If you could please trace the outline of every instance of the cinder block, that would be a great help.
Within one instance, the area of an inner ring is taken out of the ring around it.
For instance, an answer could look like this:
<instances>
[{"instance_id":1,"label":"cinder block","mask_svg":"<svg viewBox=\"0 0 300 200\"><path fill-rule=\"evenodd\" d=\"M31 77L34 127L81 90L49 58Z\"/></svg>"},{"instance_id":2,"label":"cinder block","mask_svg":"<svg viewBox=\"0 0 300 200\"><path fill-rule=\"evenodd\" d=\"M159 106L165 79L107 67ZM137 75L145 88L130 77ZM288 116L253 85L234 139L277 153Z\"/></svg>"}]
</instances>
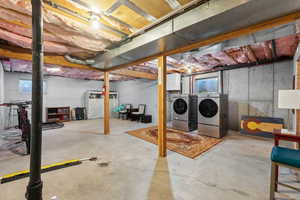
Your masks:
<instances>
[{"instance_id":1,"label":"cinder block","mask_svg":"<svg viewBox=\"0 0 300 200\"><path fill-rule=\"evenodd\" d=\"M249 115L252 116L270 117L274 116L273 115L273 102L272 100L270 101L250 101L249 104Z\"/></svg>"},{"instance_id":2,"label":"cinder block","mask_svg":"<svg viewBox=\"0 0 300 200\"><path fill-rule=\"evenodd\" d=\"M270 65L266 65L258 67L254 67L250 68L249 75L249 100L252 101L272 101L273 99L273 64L268 64Z\"/></svg>"}]
</instances>

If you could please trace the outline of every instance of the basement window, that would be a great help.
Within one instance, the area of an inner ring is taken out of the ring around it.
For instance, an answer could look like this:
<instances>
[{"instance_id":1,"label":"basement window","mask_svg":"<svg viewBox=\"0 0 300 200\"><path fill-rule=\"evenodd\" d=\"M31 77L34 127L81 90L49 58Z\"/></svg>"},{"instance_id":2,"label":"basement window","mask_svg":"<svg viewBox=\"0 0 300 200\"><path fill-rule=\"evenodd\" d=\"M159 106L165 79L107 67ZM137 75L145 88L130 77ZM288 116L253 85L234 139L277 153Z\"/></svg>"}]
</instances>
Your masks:
<instances>
[{"instance_id":1,"label":"basement window","mask_svg":"<svg viewBox=\"0 0 300 200\"><path fill-rule=\"evenodd\" d=\"M31 94L32 90L32 80L26 80L22 79L20 80L19 81L19 89L20 93L27 94ZM45 80L44 82L43 80L43 93L45 94L47 89L46 84Z\"/></svg>"},{"instance_id":2,"label":"basement window","mask_svg":"<svg viewBox=\"0 0 300 200\"><path fill-rule=\"evenodd\" d=\"M218 91L218 77L210 77L212 78L196 79L196 83L197 93L204 93L202 92L211 93L217 93Z\"/></svg>"}]
</instances>

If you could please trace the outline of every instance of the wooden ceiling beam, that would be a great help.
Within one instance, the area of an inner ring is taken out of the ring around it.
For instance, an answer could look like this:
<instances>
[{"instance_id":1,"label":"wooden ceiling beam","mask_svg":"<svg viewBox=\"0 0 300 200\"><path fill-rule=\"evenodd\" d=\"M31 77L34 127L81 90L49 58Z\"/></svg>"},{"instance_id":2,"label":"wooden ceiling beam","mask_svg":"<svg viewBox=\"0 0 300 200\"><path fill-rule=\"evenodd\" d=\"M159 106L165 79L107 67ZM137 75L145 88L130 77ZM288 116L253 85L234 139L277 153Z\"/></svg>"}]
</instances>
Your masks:
<instances>
[{"instance_id":1,"label":"wooden ceiling beam","mask_svg":"<svg viewBox=\"0 0 300 200\"><path fill-rule=\"evenodd\" d=\"M140 78L152 80L157 80L157 74L156 74L145 72L136 71L127 69L121 69L121 70L110 72L113 74L119 75L128 76L136 78Z\"/></svg>"},{"instance_id":2,"label":"wooden ceiling beam","mask_svg":"<svg viewBox=\"0 0 300 200\"><path fill-rule=\"evenodd\" d=\"M223 51L224 55L227 55L225 56L233 62L231 63L238 64L240 63L231 55L227 52L225 51Z\"/></svg>"},{"instance_id":3,"label":"wooden ceiling beam","mask_svg":"<svg viewBox=\"0 0 300 200\"><path fill-rule=\"evenodd\" d=\"M28 25L21 22L12 20L8 20L2 19L0 17L0 22L8 23L14 25L19 26L23 28L31 29L33 27L30 25Z\"/></svg>"},{"instance_id":4,"label":"wooden ceiling beam","mask_svg":"<svg viewBox=\"0 0 300 200\"><path fill-rule=\"evenodd\" d=\"M50 0L50 2L54 3L62 7L69 9L74 12L77 13L82 16L88 18L90 17L90 14L88 8L83 7L78 4L78 6L74 3L70 1L62 0ZM46 5L45 3L44 5Z\"/></svg>"},{"instance_id":5,"label":"wooden ceiling beam","mask_svg":"<svg viewBox=\"0 0 300 200\"><path fill-rule=\"evenodd\" d=\"M31 25L24 24L21 22L9 20L1 19L0 17L0 22L1 22L12 25L20 27L24 29L29 29L27 30L31 31L32 27ZM48 40L45 38L45 34L48 34L53 37L57 37L48 31L46 30L44 30L44 41L47 41L54 42L58 43L67 47L81 49L86 51L90 51L88 50L80 48L82 47L71 45L68 43L62 40L58 42L59 41ZM3 28L6 30L15 34L20 35L18 32L15 32L11 30ZM21 36L27 37L29 38L33 38L31 37L33 36L29 37L29 35L23 34Z\"/></svg>"},{"instance_id":6,"label":"wooden ceiling beam","mask_svg":"<svg viewBox=\"0 0 300 200\"><path fill-rule=\"evenodd\" d=\"M205 46L212 44L223 42L227 40L233 39L241 36L249 34L268 29L285 24L296 21L300 19L300 11L298 11L293 13L283 16L262 22L254 25L243 28L223 34L218 35L213 37L196 42L192 44L187 45L180 48L174 49L150 56L137 60L134 61L130 63L123 64L106 69L106 71L111 71L120 69L128 67L133 65L137 65L157 58L161 56L167 56L188 51Z\"/></svg>"},{"instance_id":7,"label":"wooden ceiling beam","mask_svg":"<svg viewBox=\"0 0 300 200\"><path fill-rule=\"evenodd\" d=\"M272 53L272 49L270 48L272 48L269 41L263 43L263 48L266 59L269 59L273 57Z\"/></svg>"},{"instance_id":8,"label":"wooden ceiling beam","mask_svg":"<svg viewBox=\"0 0 300 200\"><path fill-rule=\"evenodd\" d=\"M44 7L49 10L53 12L57 13L64 16L81 23L85 24L89 24L88 19L90 19L91 15L91 12L87 9L79 8L72 4L72 3L64 1L65 0L51 0L51 2L52 2L63 8L70 10L70 12L67 12L57 8L53 7L52 6L48 4L44 4ZM122 28L116 28L116 26L113 26L112 23L108 23L107 20L109 19L113 21L112 19L111 19L107 16L108 19L104 19L100 17L99 22L102 23L102 24L112 28L112 29L116 29L116 30L128 35L128 34L132 34L130 30L125 28L122 26ZM108 32L117 36L121 36L122 35L111 31ZM106 31L104 29L100 31ZM74 12L74 14L70 13L73 12Z\"/></svg>"},{"instance_id":9,"label":"wooden ceiling beam","mask_svg":"<svg viewBox=\"0 0 300 200\"><path fill-rule=\"evenodd\" d=\"M47 64L59 65L59 66L72 68L89 70L98 71L102 71L104 70L98 69L84 65L77 64L69 62L62 56L55 56L45 55L44 58L44 63ZM24 60L28 61L32 61L32 54L25 52L19 52L13 51L8 49L0 48L0 56L15 59Z\"/></svg>"},{"instance_id":10,"label":"wooden ceiling beam","mask_svg":"<svg viewBox=\"0 0 300 200\"><path fill-rule=\"evenodd\" d=\"M258 59L256 55L251 46L252 45L248 45L244 47L243 51L250 61L251 62L258 62Z\"/></svg>"},{"instance_id":11,"label":"wooden ceiling beam","mask_svg":"<svg viewBox=\"0 0 300 200\"><path fill-rule=\"evenodd\" d=\"M58 56L46 55L45 54L44 59L45 64L49 64L58 65L64 67L89 70L96 71L103 71L103 70L84 65L77 64L69 62L62 56ZM29 53L24 51L23 49L16 48L14 49L19 50L19 52L11 49L5 49L0 47L0 57L3 57L15 59L30 61L32 61L32 55ZM137 78L142 78L147 79L154 80L158 79L156 74L143 72L135 71L126 69L122 69L122 70L112 72L113 74L132 77Z\"/></svg>"}]
</instances>

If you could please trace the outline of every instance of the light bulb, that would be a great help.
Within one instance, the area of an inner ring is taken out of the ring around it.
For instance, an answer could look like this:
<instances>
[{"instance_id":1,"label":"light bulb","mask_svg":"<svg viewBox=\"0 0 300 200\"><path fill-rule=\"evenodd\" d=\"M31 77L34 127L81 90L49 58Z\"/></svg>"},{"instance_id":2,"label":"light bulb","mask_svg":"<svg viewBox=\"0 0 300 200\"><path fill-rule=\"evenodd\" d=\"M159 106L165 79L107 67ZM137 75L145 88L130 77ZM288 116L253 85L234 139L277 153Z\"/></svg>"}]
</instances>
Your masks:
<instances>
[{"instance_id":1,"label":"light bulb","mask_svg":"<svg viewBox=\"0 0 300 200\"><path fill-rule=\"evenodd\" d=\"M91 11L94 13L100 13L100 10L96 7L92 6L94 7L91 7Z\"/></svg>"},{"instance_id":2,"label":"light bulb","mask_svg":"<svg viewBox=\"0 0 300 200\"><path fill-rule=\"evenodd\" d=\"M98 16L92 15L90 19L90 23L92 28L95 29L99 29L100 27L99 17Z\"/></svg>"}]
</instances>

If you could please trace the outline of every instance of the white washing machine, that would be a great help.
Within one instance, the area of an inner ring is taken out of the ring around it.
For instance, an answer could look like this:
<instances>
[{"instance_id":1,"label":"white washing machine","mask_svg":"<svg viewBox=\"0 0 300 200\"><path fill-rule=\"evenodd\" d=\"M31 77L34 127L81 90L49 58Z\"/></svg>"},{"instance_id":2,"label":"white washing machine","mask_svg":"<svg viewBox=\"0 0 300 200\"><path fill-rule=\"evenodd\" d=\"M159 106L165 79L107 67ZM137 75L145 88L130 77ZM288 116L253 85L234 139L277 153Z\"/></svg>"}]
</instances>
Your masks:
<instances>
[{"instance_id":1,"label":"white washing machine","mask_svg":"<svg viewBox=\"0 0 300 200\"><path fill-rule=\"evenodd\" d=\"M172 124L172 128L185 131L192 131L197 129L197 105L198 97L195 95L177 95L179 96L174 96L172 100L172 111L173 117Z\"/></svg>"},{"instance_id":2,"label":"white washing machine","mask_svg":"<svg viewBox=\"0 0 300 200\"><path fill-rule=\"evenodd\" d=\"M226 96L220 94L214 93L213 94L209 94L201 95L198 96L198 128L199 134L214 137L219 138L223 137L226 133L226 128L227 118L226 111L227 105Z\"/></svg>"}]
</instances>

